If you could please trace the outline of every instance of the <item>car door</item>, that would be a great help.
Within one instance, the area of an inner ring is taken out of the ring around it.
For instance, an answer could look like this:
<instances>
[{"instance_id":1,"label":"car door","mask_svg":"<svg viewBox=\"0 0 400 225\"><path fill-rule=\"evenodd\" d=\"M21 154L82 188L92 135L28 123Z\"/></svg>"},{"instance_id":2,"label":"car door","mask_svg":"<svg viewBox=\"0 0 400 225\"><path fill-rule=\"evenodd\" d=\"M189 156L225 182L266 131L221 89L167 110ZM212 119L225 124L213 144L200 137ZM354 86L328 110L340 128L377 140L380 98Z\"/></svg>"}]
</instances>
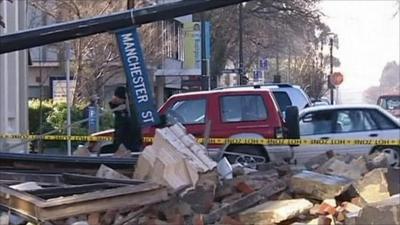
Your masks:
<instances>
[{"instance_id":1,"label":"car door","mask_svg":"<svg viewBox=\"0 0 400 225\"><path fill-rule=\"evenodd\" d=\"M337 110L336 113L334 125L334 134L329 138L334 139L376 139L383 135L379 129L378 125L374 120L372 116L367 108L355 108L353 109L345 109ZM356 145L353 144L349 145L336 145L335 150L336 153L346 154L347 153L357 156L364 154L368 154L373 146L369 145Z\"/></svg>"},{"instance_id":2,"label":"car door","mask_svg":"<svg viewBox=\"0 0 400 225\"><path fill-rule=\"evenodd\" d=\"M382 139L391 139L398 140L400 137L400 127L398 123L393 119L391 117L380 110L376 109L369 109L368 112L373 121L375 125L375 129L370 131L369 137L373 138Z\"/></svg>"},{"instance_id":3,"label":"car door","mask_svg":"<svg viewBox=\"0 0 400 225\"><path fill-rule=\"evenodd\" d=\"M329 110L321 110L307 113L303 115L299 118L300 133L301 139L318 139L316 140L330 139L334 132L334 123L335 111ZM333 150L337 146L329 145L301 145L294 148L294 156L298 164L302 164L314 156L324 153L329 150Z\"/></svg>"}]
</instances>

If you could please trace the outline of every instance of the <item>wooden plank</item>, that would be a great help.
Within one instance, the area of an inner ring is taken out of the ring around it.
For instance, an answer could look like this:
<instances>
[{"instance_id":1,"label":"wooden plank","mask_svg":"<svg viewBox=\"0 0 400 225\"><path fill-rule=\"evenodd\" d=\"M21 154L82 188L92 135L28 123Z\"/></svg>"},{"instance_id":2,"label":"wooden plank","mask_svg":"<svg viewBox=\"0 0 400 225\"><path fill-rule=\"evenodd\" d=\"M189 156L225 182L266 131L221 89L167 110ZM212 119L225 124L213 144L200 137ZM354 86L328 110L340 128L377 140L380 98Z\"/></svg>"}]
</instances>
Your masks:
<instances>
[{"instance_id":1,"label":"wooden plank","mask_svg":"<svg viewBox=\"0 0 400 225\"><path fill-rule=\"evenodd\" d=\"M86 214L94 212L101 212L112 209L124 208L136 206L143 206L167 200L168 196L166 189L163 188L159 189L155 189L137 193L124 195L114 196L110 198L94 199L84 202L75 203L69 204L63 204L48 208L39 208L39 218L43 221L60 219L68 217L82 214Z\"/></svg>"},{"instance_id":2,"label":"wooden plank","mask_svg":"<svg viewBox=\"0 0 400 225\"><path fill-rule=\"evenodd\" d=\"M62 173L65 172L72 172L90 174L94 175L101 164L103 164L125 175L130 176L133 172L138 156L133 156L130 158L99 157L85 157L71 156L59 155L37 154L28 154L8 153L0 152L1 167L27 169L34 169L40 171L49 171Z\"/></svg>"},{"instance_id":3,"label":"wooden plank","mask_svg":"<svg viewBox=\"0 0 400 225\"><path fill-rule=\"evenodd\" d=\"M133 186L129 185L124 187L110 189L102 191L97 191L60 198L44 200L25 192L20 192L4 186L0 186L0 205L7 207L7 208L32 218L35 218L40 221L52 220L64 218L76 215L105 211L111 209L122 208L136 206L141 206L166 200L168 199L168 194L166 189L156 184L149 183Z\"/></svg>"},{"instance_id":4,"label":"wooden plank","mask_svg":"<svg viewBox=\"0 0 400 225\"><path fill-rule=\"evenodd\" d=\"M51 183L58 184L62 183L61 180L62 177L61 174L40 173L38 172L22 172L4 171L0 171L0 180L11 180L22 183L23 182L29 182L29 181L41 183Z\"/></svg>"},{"instance_id":5,"label":"wooden plank","mask_svg":"<svg viewBox=\"0 0 400 225\"><path fill-rule=\"evenodd\" d=\"M7 203L10 197L13 197L21 200L26 202L30 202L34 204L40 204L43 200L35 196L25 192L18 191L8 187L9 186L0 185L0 201L3 200L2 203Z\"/></svg>"},{"instance_id":6,"label":"wooden plank","mask_svg":"<svg viewBox=\"0 0 400 225\"><path fill-rule=\"evenodd\" d=\"M37 218L35 202L36 203L42 200L40 199L27 193L17 191L10 188L4 186L0 186L0 206L2 206L6 208L16 212L19 214L27 215L27 217L32 218Z\"/></svg>"},{"instance_id":7,"label":"wooden plank","mask_svg":"<svg viewBox=\"0 0 400 225\"><path fill-rule=\"evenodd\" d=\"M247 195L235 201L230 204L227 204L213 211L206 216L205 220L207 224L212 224L218 221L222 216L227 215L235 214L255 205L264 200L269 198L269 197L286 189L286 183L280 180L273 180L268 183L261 189L257 191Z\"/></svg>"},{"instance_id":8,"label":"wooden plank","mask_svg":"<svg viewBox=\"0 0 400 225\"><path fill-rule=\"evenodd\" d=\"M95 199L105 198L109 198L122 195L126 195L139 193L148 191L160 188L160 185L152 183L145 183L140 185L132 186L128 186L117 188L110 189L102 191L92 192L71 196L61 198L49 199L46 201L42 201L38 202L38 206L43 208L56 206L63 204L70 204L88 201Z\"/></svg>"},{"instance_id":9,"label":"wooden plank","mask_svg":"<svg viewBox=\"0 0 400 225\"><path fill-rule=\"evenodd\" d=\"M99 191L101 190L119 187L123 186L121 185L123 184L100 183L98 184L76 185L72 186L62 187L56 187L44 188L36 190L30 191L25 191L28 193L35 196L43 199L47 199L54 198L62 196L67 196L86 193L87 192Z\"/></svg>"},{"instance_id":10,"label":"wooden plank","mask_svg":"<svg viewBox=\"0 0 400 225\"><path fill-rule=\"evenodd\" d=\"M112 183L129 184L133 185L142 184L146 182L142 180L132 179L127 180L119 179L111 179L103 178L87 175L64 173L62 176L65 183L77 185L82 184L100 183L105 182Z\"/></svg>"}]
</instances>

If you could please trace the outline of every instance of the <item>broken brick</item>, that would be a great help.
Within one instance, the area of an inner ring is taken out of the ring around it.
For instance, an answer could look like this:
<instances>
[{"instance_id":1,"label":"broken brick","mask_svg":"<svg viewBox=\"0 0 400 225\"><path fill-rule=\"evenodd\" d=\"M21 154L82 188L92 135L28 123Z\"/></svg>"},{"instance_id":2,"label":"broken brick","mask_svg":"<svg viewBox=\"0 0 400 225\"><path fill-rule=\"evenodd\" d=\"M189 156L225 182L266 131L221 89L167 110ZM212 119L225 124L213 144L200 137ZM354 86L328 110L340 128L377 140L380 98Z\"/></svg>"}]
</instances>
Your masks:
<instances>
[{"instance_id":1,"label":"broken brick","mask_svg":"<svg viewBox=\"0 0 400 225\"><path fill-rule=\"evenodd\" d=\"M318 225L331 225L331 224L333 220L330 218L326 216L322 215L323 216L319 216L318 219Z\"/></svg>"},{"instance_id":2,"label":"broken brick","mask_svg":"<svg viewBox=\"0 0 400 225\"><path fill-rule=\"evenodd\" d=\"M171 215L167 221L169 224L178 225L185 225L185 223L184 219L182 215L178 213L179 214L176 214L172 216Z\"/></svg>"},{"instance_id":3,"label":"broken brick","mask_svg":"<svg viewBox=\"0 0 400 225\"><path fill-rule=\"evenodd\" d=\"M254 192L255 190L245 182L243 181L241 181L237 183L236 182L235 187L236 189L241 192L247 194Z\"/></svg>"},{"instance_id":4,"label":"broken brick","mask_svg":"<svg viewBox=\"0 0 400 225\"><path fill-rule=\"evenodd\" d=\"M244 224L240 221L229 216L225 215L226 216L223 216L219 223L221 225L242 225Z\"/></svg>"},{"instance_id":5,"label":"broken brick","mask_svg":"<svg viewBox=\"0 0 400 225\"><path fill-rule=\"evenodd\" d=\"M193 218L193 225L205 225L204 218L204 216L200 214L196 214Z\"/></svg>"},{"instance_id":6,"label":"broken brick","mask_svg":"<svg viewBox=\"0 0 400 225\"><path fill-rule=\"evenodd\" d=\"M358 213L362 208L356 205L349 202L343 202L341 205L341 206L343 209L344 210L347 212L351 212L352 213L356 212Z\"/></svg>"},{"instance_id":7,"label":"broken brick","mask_svg":"<svg viewBox=\"0 0 400 225\"><path fill-rule=\"evenodd\" d=\"M336 208L327 203L322 203L319 208L318 214L323 215L329 214L331 215L335 215L336 213Z\"/></svg>"},{"instance_id":8,"label":"broken brick","mask_svg":"<svg viewBox=\"0 0 400 225\"><path fill-rule=\"evenodd\" d=\"M91 225L100 225L100 213L98 212L93 213L89 214L88 219L88 224Z\"/></svg>"}]
</instances>

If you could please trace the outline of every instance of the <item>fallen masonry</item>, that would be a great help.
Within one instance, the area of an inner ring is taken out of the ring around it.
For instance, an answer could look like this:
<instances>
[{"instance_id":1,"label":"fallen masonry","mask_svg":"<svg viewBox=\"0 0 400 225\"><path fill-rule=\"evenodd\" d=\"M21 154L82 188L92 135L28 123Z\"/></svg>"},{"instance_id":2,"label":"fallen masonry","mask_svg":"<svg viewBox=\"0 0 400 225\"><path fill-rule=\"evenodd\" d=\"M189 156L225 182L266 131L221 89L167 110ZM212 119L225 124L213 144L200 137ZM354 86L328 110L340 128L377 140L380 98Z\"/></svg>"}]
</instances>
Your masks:
<instances>
[{"instance_id":1,"label":"fallen masonry","mask_svg":"<svg viewBox=\"0 0 400 225\"><path fill-rule=\"evenodd\" d=\"M182 125L177 124L170 127L157 130L153 145L147 147L140 155L134 168L121 170L114 161L97 165L95 171L92 164L89 171L82 164L82 174L79 167L63 171L59 169L54 171L32 168L21 170L20 167L0 170L0 224L25 225L188 225L344 225L373 225L400 224L399 169L389 168L381 153L357 158L347 155L341 155L331 152L315 157L306 166L307 170L296 171L283 162L269 162L251 169L239 164L230 165L224 158L216 162L209 157L205 147L199 144L192 135L188 134ZM118 158L125 163L128 158Z\"/></svg>"}]
</instances>

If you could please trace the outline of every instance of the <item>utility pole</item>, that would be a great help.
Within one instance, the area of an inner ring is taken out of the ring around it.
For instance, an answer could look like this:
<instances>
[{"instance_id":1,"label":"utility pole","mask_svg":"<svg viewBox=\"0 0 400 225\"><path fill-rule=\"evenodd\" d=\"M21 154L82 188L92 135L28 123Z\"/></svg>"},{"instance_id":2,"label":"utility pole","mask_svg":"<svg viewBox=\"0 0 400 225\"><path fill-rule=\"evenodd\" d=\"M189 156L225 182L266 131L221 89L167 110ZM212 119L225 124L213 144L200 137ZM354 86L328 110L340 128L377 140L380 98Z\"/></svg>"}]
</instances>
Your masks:
<instances>
[{"instance_id":1,"label":"utility pole","mask_svg":"<svg viewBox=\"0 0 400 225\"><path fill-rule=\"evenodd\" d=\"M71 136L71 102L70 83L70 51L71 47L70 42L67 42L66 45L66 67L65 65L66 71L66 88L67 108L67 136ZM71 144L71 140L68 140L67 143L67 148L68 156L70 156L72 155Z\"/></svg>"},{"instance_id":2,"label":"utility pole","mask_svg":"<svg viewBox=\"0 0 400 225\"><path fill-rule=\"evenodd\" d=\"M330 90L330 100L332 106L334 103L334 87L330 80L331 77L333 73L333 37L330 37L329 41L330 47L330 75L328 77L328 87Z\"/></svg>"},{"instance_id":3,"label":"utility pole","mask_svg":"<svg viewBox=\"0 0 400 225\"><path fill-rule=\"evenodd\" d=\"M134 9L135 7L135 0L127 0L127 9Z\"/></svg>"},{"instance_id":4,"label":"utility pole","mask_svg":"<svg viewBox=\"0 0 400 225\"><path fill-rule=\"evenodd\" d=\"M280 53L277 53L276 58L276 73L277 71L276 75L274 75L273 79L273 83L281 83L280 67L279 54Z\"/></svg>"},{"instance_id":5,"label":"utility pole","mask_svg":"<svg viewBox=\"0 0 400 225\"><path fill-rule=\"evenodd\" d=\"M243 58L243 7L242 3L239 3L239 85L244 85L243 81L244 77Z\"/></svg>"},{"instance_id":6,"label":"utility pole","mask_svg":"<svg viewBox=\"0 0 400 225\"><path fill-rule=\"evenodd\" d=\"M209 71L208 70L206 55L206 31L205 18L205 14L203 11L201 14L200 12L201 30L201 69L202 85L202 89L205 90L210 86L211 79L207 76ZM207 83L208 81L208 85Z\"/></svg>"}]
</instances>

